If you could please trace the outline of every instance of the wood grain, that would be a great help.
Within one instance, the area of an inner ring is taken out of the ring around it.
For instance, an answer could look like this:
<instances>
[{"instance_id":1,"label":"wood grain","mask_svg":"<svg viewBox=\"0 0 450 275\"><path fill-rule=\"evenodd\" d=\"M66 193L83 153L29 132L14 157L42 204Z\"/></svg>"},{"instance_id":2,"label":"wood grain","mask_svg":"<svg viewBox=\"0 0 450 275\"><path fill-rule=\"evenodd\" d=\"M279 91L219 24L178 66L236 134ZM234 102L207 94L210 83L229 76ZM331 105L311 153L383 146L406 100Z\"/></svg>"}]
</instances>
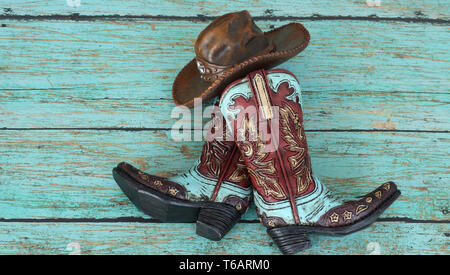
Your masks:
<instances>
[{"instance_id":1,"label":"wood grain","mask_svg":"<svg viewBox=\"0 0 450 275\"><path fill-rule=\"evenodd\" d=\"M254 1L249 8L248 1L231 1L81 0L80 7L70 7L65 0L0 0L0 149L0 254L68 254L67 245L72 242L79 243L83 254L279 254L278 250L260 225L252 208L222 242L211 242L194 235L194 224L162 224L139 212L122 193L111 177L111 168L124 159L149 172L164 176L174 175L188 169L201 151L201 142L174 142L168 130L176 120L168 116L174 106L171 100L171 84L178 71L193 57L193 44L199 32L215 17L226 12L248 9L264 31L295 21L303 22L312 35L311 43L305 51L282 66L296 75L302 84L306 126L314 172L330 188L346 198L363 194L386 180L395 180L403 194L383 215L379 221L365 230L345 237L312 236L313 249L301 254L370 254L370 243L380 244L381 254L450 254L448 240L450 163L449 110L450 95L449 78L449 6L447 1L405 1L381 0L379 6L369 5L375 1L311 1Z\"/></svg>"},{"instance_id":2,"label":"wood grain","mask_svg":"<svg viewBox=\"0 0 450 275\"><path fill-rule=\"evenodd\" d=\"M193 58L193 44L198 34L209 22L191 22L142 20L129 22L113 21L76 22L68 21L37 21L21 22L5 20L0 32L0 47L9 50L1 52L0 75L1 90L20 94L22 90L36 89L33 102L46 99L46 93L76 98L126 98L131 99L154 98L170 98L172 82L179 70ZM346 20L329 22L320 21L304 22L311 34L310 46L298 56L281 66L293 72L300 80L305 91L330 91L352 92L359 91L382 92L398 92L449 93L448 76L443 73L449 69L449 52L448 27L440 25L411 24L398 22L366 22ZM262 29L269 30L271 26L282 26L282 22L268 20L260 23Z\"/></svg>"},{"instance_id":3,"label":"wood grain","mask_svg":"<svg viewBox=\"0 0 450 275\"><path fill-rule=\"evenodd\" d=\"M171 99L153 99L147 89L136 89L135 92L142 94L142 99L112 98L97 98L75 97L70 94L77 94L72 90L57 91L53 90L0 91L0 128L117 128L126 127L167 129L173 126L176 121L192 119L192 117L170 116L175 105ZM392 93L347 91L335 92L306 91L302 92L305 124L307 130L328 130L332 129L351 130L448 131L449 127L449 98L448 94L432 93Z\"/></svg>"},{"instance_id":4,"label":"wood grain","mask_svg":"<svg viewBox=\"0 0 450 275\"><path fill-rule=\"evenodd\" d=\"M80 254L214 254L230 255L249 254L257 255L262 254L280 254L279 250L266 233L264 227L259 224L240 224L233 228L227 236L219 242L210 241L192 234L195 230L195 224L150 224L128 223L2 223L0 234L0 254L68 254L73 252L74 243L80 247ZM338 237L311 235L312 249L299 253L300 255L315 254L369 254L373 253L386 254L449 254L448 229L447 224L410 224L379 222L362 231L343 237Z\"/></svg>"},{"instance_id":5,"label":"wood grain","mask_svg":"<svg viewBox=\"0 0 450 275\"><path fill-rule=\"evenodd\" d=\"M173 142L169 131L53 131L0 131L0 218L30 218L34 219L51 218L99 218L146 217L135 209L113 180L111 174L111 169L121 161L127 161L146 171L162 176L174 175L187 170L197 158L201 149L202 142ZM448 220L449 189L444 186L450 181L449 166L449 134L429 133L307 132L314 173L332 190L346 198L365 194L384 182L393 179L404 193L385 213L383 217L404 217L420 220ZM253 209L243 217L247 220L257 220Z\"/></svg>"},{"instance_id":6,"label":"wood grain","mask_svg":"<svg viewBox=\"0 0 450 275\"><path fill-rule=\"evenodd\" d=\"M379 17L424 18L449 19L449 7L447 1L428 1L424 0L412 1L403 0L399 1L389 0L380 0L378 7L375 1L358 1L344 0L334 1L330 0L324 1L305 0L299 1L273 1L265 0L253 1L250 6L248 1L238 0L227 1L223 0L215 1L205 1L185 0L181 1L137 0L129 0L125 1L115 0L104 1L100 0L68 0L20 0L12 2L7 0L1 0L0 5L5 15L25 15L29 16L46 15L70 15L74 13L85 15L117 15L121 16L130 15L135 16L139 15L168 17L172 16L195 17L199 14L203 16L217 16L229 12L245 9L250 9L253 16L282 16L309 17L314 15L333 16L371 16L375 15ZM81 5L76 5L77 1Z\"/></svg>"},{"instance_id":7,"label":"wood grain","mask_svg":"<svg viewBox=\"0 0 450 275\"><path fill-rule=\"evenodd\" d=\"M192 56L192 45L196 35L206 23L168 22L146 20L137 22L70 22L34 21L25 23L7 22L0 35L0 45L9 49L2 53L0 68L0 127L16 128L63 127L129 127L170 128L174 121L167 116L175 105L171 103L171 84L178 71ZM327 22L307 22L313 37L311 44L304 53L283 65L299 77L305 92L306 121L309 129L364 129L445 131L449 129L448 116L449 112L448 89L446 74L435 74L448 69L448 31L446 27L437 25L413 25L405 23L376 23L335 21L331 28ZM274 21L266 21L263 26L280 25ZM391 72L402 72L399 78Z\"/></svg>"}]
</instances>

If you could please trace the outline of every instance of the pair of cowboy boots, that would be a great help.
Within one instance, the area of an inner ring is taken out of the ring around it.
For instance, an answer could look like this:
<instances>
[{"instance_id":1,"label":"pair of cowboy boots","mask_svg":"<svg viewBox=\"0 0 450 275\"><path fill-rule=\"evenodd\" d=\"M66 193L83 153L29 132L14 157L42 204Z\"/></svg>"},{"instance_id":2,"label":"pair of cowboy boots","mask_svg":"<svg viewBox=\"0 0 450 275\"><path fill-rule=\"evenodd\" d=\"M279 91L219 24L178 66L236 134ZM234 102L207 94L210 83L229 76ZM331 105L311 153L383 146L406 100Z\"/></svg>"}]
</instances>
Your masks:
<instances>
[{"instance_id":1,"label":"pair of cowboy boots","mask_svg":"<svg viewBox=\"0 0 450 275\"><path fill-rule=\"evenodd\" d=\"M147 174L126 163L119 164L113 172L116 181L134 204L148 214L162 221L179 222L197 222L197 234L213 240L220 240L232 227L248 208L252 193L258 217L275 243L284 254L293 254L312 246L308 235L312 233L331 234L347 234L364 228L373 223L382 212L401 194L393 182L386 182L368 194L350 201L344 201L334 195L313 175L303 123L303 116L299 81L290 72L283 70L257 70L230 84L222 93L218 105L226 123L224 132L229 131L234 141L216 139L205 143L200 159L186 174L168 179Z\"/></svg>"},{"instance_id":2,"label":"pair of cowboy boots","mask_svg":"<svg viewBox=\"0 0 450 275\"><path fill-rule=\"evenodd\" d=\"M125 162L119 163L117 167L112 170L114 178L122 190L137 207L145 213L159 220L166 222L197 222L197 234L206 238L218 241L226 234L247 210L251 201L252 190L245 165L235 142L223 140L227 138L216 139L208 136L200 157L193 166L184 174L169 178L164 178L148 174ZM216 128L210 121L209 134ZM225 137L228 133L224 130L220 136Z\"/></svg>"}]
</instances>

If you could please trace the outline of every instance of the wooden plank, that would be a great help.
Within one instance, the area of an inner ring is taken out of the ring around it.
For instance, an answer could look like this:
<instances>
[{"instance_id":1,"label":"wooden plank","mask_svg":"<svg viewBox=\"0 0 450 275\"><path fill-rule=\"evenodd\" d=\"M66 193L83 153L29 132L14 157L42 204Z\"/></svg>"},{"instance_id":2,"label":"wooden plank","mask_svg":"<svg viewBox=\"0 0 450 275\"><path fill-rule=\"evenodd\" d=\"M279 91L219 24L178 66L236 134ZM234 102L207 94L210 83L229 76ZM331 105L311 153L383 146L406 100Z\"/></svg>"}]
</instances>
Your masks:
<instances>
[{"instance_id":1,"label":"wooden plank","mask_svg":"<svg viewBox=\"0 0 450 275\"><path fill-rule=\"evenodd\" d=\"M0 35L0 48L5 49L0 54L0 90L20 94L22 90L43 90L50 95L57 94L73 98L126 98L130 99L153 98L171 98L171 84L177 73L193 56L193 44L199 32L206 26L207 22L189 22L181 21L171 22L152 20L124 21L84 21L80 22L64 21L17 21L3 20ZM305 51L282 66L299 77L305 91L335 91L350 92L354 91L385 92L399 91L408 92L449 93L448 82L449 52L448 27L435 24L411 24L399 22L340 21L314 21L304 22L311 33L311 44ZM266 20L259 23L264 31L274 26L281 26L282 22ZM40 93L36 92L35 102L40 100Z\"/></svg>"},{"instance_id":2,"label":"wooden plank","mask_svg":"<svg viewBox=\"0 0 450 275\"><path fill-rule=\"evenodd\" d=\"M171 99L156 99L146 98L148 91L141 88L135 92L142 94L142 99L73 98L70 93L76 94L81 92L66 91L60 92L40 90L36 91L0 91L0 128L87 128L132 127L157 128L171 128L181 117L185 120L193 117L170 116L175 105ZM408 130L433 131L448 131L450 125L448 120L449 110L449 95L434 93L388 93L366 92L314 92L304 91L303 96L303 104L306 129L322 130L333 129L349 130L355 129Z\"/></svg>"},{"instance_id":3,"label":"wooden plank","mask_svg":"<svg viewBox=\"0 0 450 275\"><path fill-rule=\"evenodd\" d=\"M59 130L37 131L0 131L0 210L0 218L12 219L81 218L95 218L144 217L128 200L115 183L111 175L111 170L119 161L127 161L146 171L162 176L175 175L188 169L197 158L201 149L201 142L187 142L177 143L171 140L169 131L63 131ZM446 186L450 178L449 139L448 134L430 133L328 132L307 132L314 173L332 190L346 198L362 195L388 180L396 181L404 194L384 213L383 217L406 217L418 220L448 220L449 190ZM256 220L255 212L252 208L243 218L247 220Z\"/></svg>"},{"instance_id":4,"label":"wooden plank","mask_svg":"<svg viewBox=\"0 0 450 275\"><path fill-rule=\"evenodd\" d=\"M171 83L177 72L190 57L192 40L186 41L185 31L190 31L185 22L166 23L141 21L124 24L115 22L33 22L8 25L1 34L0 43L11 50L2 54L0 93L0 127L156 127L169 128L174 122L166 117L174 105L170 101ZM405 51L402 39L389 40L389 46L380 40L367 37L355 43L365 46L363 52L352 44L337 55L330 52L331 47L324 48L325 44L314 44L304 53L284 65L300 78L305 92L306 119L309 129L355 129L448 130L448 87L441 84L448 82L445 72L448 66L448 53L439 47L448 44L447 39L438 44L440 36L445 37L446 29L441 26L421 27L412 28L424 32L431 37L410 46L410 51L394 54L392 59L378 63L381 54L366 54L384 47ZM342 38L327 30L329 26L323 22L310 22L313 33L322 36L315 41L328 41L329 46L354 38L352 33L370 30L366 22L339 22L336 33L345 32ZM393 32L410 41L411 33L403 31L411 25L375 23L378 34L396 26ZM405 73L404 68L415 59L418 51L428 53L431 57L414 65L416 69ZM393 77L391 68L387 66L396 65L395 71L402 70L402 77ZM400 90L403 85L405 93L386 94L386 92ZM166 29L174 36L169 39L163 34ZM367 62L366 74L361 67L362 62ZM199 31L202 24L197 22L194 27ZM437 55L442 55L444 59L436 59ZM176 52L175 48L182 48L181 52ZM373 81L379 77L385 81ZM143 33L154 34L146 37ZM342 55L346 49L349 54ZM378 62L376 66L369 62ZM191 32L193 38L197 33ZM12 43L15 47L7 47ZM385 52L381 56L390 55Z\"/></svg>"},{"instance_id":5,"label":"wooden plank","mask_svg":"<svg viewBox=\"0 0 450 275\"><path fill-rule=\"evenodd\" d=\"M202 1L186 0L182 1L134 0L129 1L111 0L107 1L99 0L43 0L39 1L21 0L12 2L7 0L0 0L0 6L5 14L24 15L69 15L75 13L86 15L157 15L196 16L200 14L204 16L217 16L221 14L238 10L247 9L255 16L293 16L306 17L318 14L326 16L366 16L375 15L379 17L394 17L431 18L448 19L449 7L447 1L409 1L405 0L399 1L390 0L354 1L349 0L331 1L315 1L311 0L293 1L273 1L263 0L252 2L250 6L248 1L239 0L227 1Z\"/></svg>"},{"instance_id":6,"label":"wooden plank","mask_svg":"<svg viewBox=\"0 0 450 275\"><path fill-rule=\"evenodd\" d=\"M79 242L83 254L237 254L241 253L274 254L279 253L260 224L240 223L220 244L195 237L193 224L125 223L103 223L101 219L124 221L146 216L135 209L111 179L110 170L118 161L127 160L144 169L164 176L178 173L188 168L200 151L201 142L172 142L168 131L105 131L109 127L169 128L174 120L166 117L173 106L170 100L171 83L177 72L192 56L192 45L197 34L211 18L225 12L249 7L244 1L189 2L171 1L81 1L81 7L69 7L64 1L48 0L8 1L0 0L0 46L3 50L0 54L0 127L27 128L89 127L101 129L85 131L0 131L0 218L13 220L0 220L0 254L65 254L68 243ZM303 54L282 66L298 75L305 91L305 115L315 174L334 190L346 197L362 194L386 180L396 180L404 194L383 216L392 222L380 222L363 231L344 238L312 237L316 246L305 254L366 254L371 252L368 244L379 243L382 254L449 254L447 229L449 192L446 187L449 180L448 95L448 24L449 5L444 1L382 1L380 6L372 7L365 1L286 1L279 3L262 0L252 4L252 13L264 30L292 20L304 20L312 35L311 45ZM252 209L244 216L244 220L256 221L256 212ZM397 130L393 132L360 132L361 129ZM442 133L402 133L401 131L438 131Z\"/></svg>"},{"instance_id":7,"label":"wooden plank","mask_svg":"<svg viewBox=\"0 0 450 275\"><path fill-rule=\"evenodd\" d=\"M195 235L195 224L151 224L129 223L19 223L0 223L0 254L67 254L77 252L73 249L79 247L79 254L213 254L280 254L279 250L266 233L264 227L259 224L238 224L219 242L210 241ZM448 229L447 224L414 224L379 222L366 229L343 237L338 237L311 235L312 249L299 253L300 255L311 254L429 254L449 254Z\"/></svg>"}]
</instances>

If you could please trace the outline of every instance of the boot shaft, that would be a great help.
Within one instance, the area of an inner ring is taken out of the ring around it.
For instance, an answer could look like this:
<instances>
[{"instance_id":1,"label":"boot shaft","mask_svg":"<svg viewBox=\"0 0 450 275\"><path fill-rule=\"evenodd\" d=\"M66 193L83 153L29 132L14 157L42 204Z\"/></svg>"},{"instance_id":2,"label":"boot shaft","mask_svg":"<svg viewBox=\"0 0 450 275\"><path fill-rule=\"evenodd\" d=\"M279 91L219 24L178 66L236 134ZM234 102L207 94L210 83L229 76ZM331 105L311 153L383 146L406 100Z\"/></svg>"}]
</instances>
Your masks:
<instances>
[{"instance_id":1,"label":"boot shaft","mask_svg":"<svg viewBox=\"0 0 450 275\"><path fill-rule=\"evenodd\" d=\"M248 188L251 184L248 178L246 166L236 145L235 142L229 141L221 141L214 139L215 140L205 142L199 161L197 168L199 173L208 178L216 178L219 180L233 183L244 188Z\"/></svg>"},{"instance_id":2,"label":"boot shaft","mask_svg":"<svg viewBox=\"0 0 450 275\"><path fill-rule=\"evenodd\" d=\"M248 170L254 188L258 196L266 203L275 203L289 200L293 212L294 220L299 221L295 199L306 196L315 190L316 186L312 173L306 138L303 125L303 116L301 102L300 86L297 79L290 72L283 70L273 70L269 71L259 70L250 74L245 78L231 84L224 92L220 101L220 107L223 114L241 152Z\"/></svg>"},{"instance_id":3,"label":"boot shaft","mask_svg":"<svg viewBox=\"0 0 450 275\"><path fill-rule=\"evenodd\" d=\"M254 190L254 199L257 213L262 223L268 228L267 232L273 239L275 244L286 254L293 254L312 246L308 236L310 233L333 234L347 234L364 228L375 221L378 216L401 194L393 182L387 182L368 194L352 200L342 200L331 192L317 179L313 177L304 128L299 81L290 73L283 70L274 70L268 71L260 70L251 73L244 78L233 83L225 89L219 103L221 111L241 153L248 171Z\"/></svg>"},{"instance_id":4,"label":"boot shaft","mask_svg":"<svg viewBox=\"0 0 450 275\"><path fill-rule=\"evenodd\" d=\"M229 139L230 135L219 111L219 117L214 112L211 120L206 126L206 139L200 156L195 164L186 173L170 178L170 180L179 183L188 189L187 198L191 200L206 200L231 204L238 209L247 210L250 201L251 185L248 175L247 169L235 142Z\"/></svg>"}]
</instances>

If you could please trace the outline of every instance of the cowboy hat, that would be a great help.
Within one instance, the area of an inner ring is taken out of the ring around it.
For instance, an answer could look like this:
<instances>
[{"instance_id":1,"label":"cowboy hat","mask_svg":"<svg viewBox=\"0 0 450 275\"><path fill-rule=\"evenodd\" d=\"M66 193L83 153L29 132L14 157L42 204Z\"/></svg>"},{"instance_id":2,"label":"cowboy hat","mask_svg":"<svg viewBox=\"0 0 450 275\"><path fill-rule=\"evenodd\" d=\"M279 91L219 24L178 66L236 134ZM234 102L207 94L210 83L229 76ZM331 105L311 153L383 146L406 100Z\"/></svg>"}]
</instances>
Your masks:
<instances>
[{"instance_id":1,"label":"cowboy hat","mask_svg":"<svg viewBox=\"0 0 450 275\"><path fill-rule=\"evenodd\" d=\"M262 32L254 22L247 10L223 15L216 19L200 33L194 46L196 55L179 73L175 79L172 89L174 103L192 108L196 97L206 101L213 98L221 93L225 87L233 81L257 69L263 68L267 69L278 65L293 57L306 48L310 39L309 33L303 25L298 23L290 23L270 31Z\"/></svg>"}]
</instances>

